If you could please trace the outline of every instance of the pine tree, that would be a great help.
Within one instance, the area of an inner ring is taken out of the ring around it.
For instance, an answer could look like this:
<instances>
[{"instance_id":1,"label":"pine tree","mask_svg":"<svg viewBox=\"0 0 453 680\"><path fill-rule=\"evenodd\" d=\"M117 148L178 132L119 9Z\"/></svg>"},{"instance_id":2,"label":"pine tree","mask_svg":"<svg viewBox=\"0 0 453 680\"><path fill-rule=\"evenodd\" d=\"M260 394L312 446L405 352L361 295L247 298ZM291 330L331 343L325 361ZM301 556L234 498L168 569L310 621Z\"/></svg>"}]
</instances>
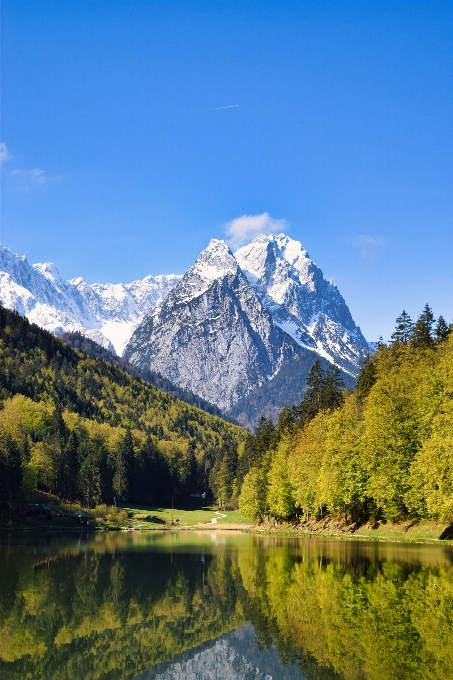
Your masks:
<instances>
[{"instance_id":1,"label":"pine tree","mask_svg":"<svg viewBox=\"0 0 453 680\"><path fill-rule=\"evenodd\" d=\"M424 347L431 345L433 340L432 333L432 328L434 321L433 313L429 305L427 303L414 326L412 336L412 341L415 346Z\"/></svg>"},{"instance_id":2,"label":"pine tree","mask_svg":"<svg viewBox=\"0 0 453 680\"><path fill-rule=\"evenodd\" d=\"M446 339L450 333L450 329L445 320L443 316L439 316L435 330L435 336L438 341L442 341Z\"/></svg>"},{"instance_id":3,"label":"pine tree","mask_svg":"<svg viewBox=\"0 0 453 680\"><path fill-rule=\"evenodd\" d=\"M277 446L280 440L285 433L289 433L293 431L297 416L296 408L293 406L290 407L285 403L279 415L276 427L275 428L274 438L275 442L274 446Z\"/></svg>"},{"instance_id":4,"label":"pine tree","mask_svg":"<svg viewBox=\"0 0 453 680\"><path fill-rule=\"evenodd\" d=\"M406 343L411 340L414 325L409 314L404 310L401 314L396 320L396 325L395 330L391 337L392 344L397 342Z\"/></svg>"},{"instance_id":5,"label":"pine tree","mask_svg":"<svg viewBox=\"0 0 453 680\"><path fill-rule=\"evenodd\" d=\"M71 431L67 442L62 451L57 471L57 488L60 496L68 500L75 500L77 493L77 482L79 466L78 459L78 448L79 442L75 432Z\"/></svg>"},{"instance_id":6,"label":"pine tree","mask_svg":"<svg viewBox=\"0 0 453 680\"><path fill-rule=\"evenodd\" d=\"M263 414L260 418L258 425L255 431L254 440L254 455L252 465L259 467L263 464L268 450L269 450L274 434L274 425L272 419L266 419Z\"/></svg>"},{"instance_id":7,"label":"pine tree","mask_svg":"<svg viewBox=\"0 0 453 680\"><path fill-rule=\"evenodd\" d=\"M322 396L325 384L325 375L319 359L316 359L310 370L306 380L306 390L304 398L299 406L300 420L302 424L308 422L322 409Z\"/></svg>"},{"instance_id":8,"label":"pine tree","mask_svg":"<svg viewBox=\"0 0 453 680\"><path fill-rule=\"evenodd\" d=\"M126 428L126 433L118 448L116 462L116 470L113 479L113 488L117 498L121 501L127 500L132 490L131 486L132 482L134 467L134 455L133 442L130 428Z\"/></svg>"},{"instance_id":9,"label":"pine tree","mask_svg":"<svg viewBox=\"0 0 453 680\"><path fill-rule=\"evenodd\" d=\"M84 505L88 507L92 507L111 498L112 491L108 473L107 459L107 455L101 440L97 439L84 441L78 448L78 452L83 461L80 467L78 478L78 486Z\"/></svg>"},{"instance_id":10,"label":"pine tree","mask_svg":"<svg viewBox=\"0 0 453 680\"><path fill-rule=\"evenodd\" d=\"M4 504L8 505L10 509L19 499L21 485L23 474L20 448L9 432L5 432L1 434L0 443L0 504Z\"/></svg>"},{"instance_id":11,"label":"pine tree","mask_svg":"<svg viewBox=\"0 0 453 680\"><path fill-rule=\"evenodd\" d=\"M310 421L322 410L330 410L339 407L343 402L344 381L340 370L335 364L330 366L326 373L322 368L320 361L317 359L312 366L308 375L306 382L307 388L304 398L298 407L299 421L302 425Z\"/></svg>"},{"instance_id":12,"label":"pine tree","mask_svg":"<svg viewBox=\"0 0 453 680\"><path fill-rule=\"evenodd\" d=\"M368 395L371 389L376 382L377 378L377 362L376 357L370 354L367 355L362 363L361 369L356 382L356 391L359 401L362 402Z\"/></svg>"},{"instance_id":13,"label":"pine tree","mask_svg":"<svg viewBox=\"0 0 453 680\"><path fill-rule=\"evenodd\" d=\"M326 409L333 410L341 406L344 400L343 394L344 386L344 381L340 369L334 363L325 374L324 383L321 394L321 408Z\"/></svg>"}]
</instances>

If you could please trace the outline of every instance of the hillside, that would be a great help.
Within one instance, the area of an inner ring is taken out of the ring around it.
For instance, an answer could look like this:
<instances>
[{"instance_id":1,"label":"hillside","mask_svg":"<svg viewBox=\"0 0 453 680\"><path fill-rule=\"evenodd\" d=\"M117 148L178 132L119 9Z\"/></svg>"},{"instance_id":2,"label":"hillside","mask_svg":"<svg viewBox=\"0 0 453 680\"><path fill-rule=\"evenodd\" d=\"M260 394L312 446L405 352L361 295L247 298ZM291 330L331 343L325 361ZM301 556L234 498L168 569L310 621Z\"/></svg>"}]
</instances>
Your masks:
<instances>
[{"instance_id":1,"label":"hillside","mask_svg":"<svg viewBox=\"0 0 453 680\"><path fill-rule=\"evenodd\" d=\"M390 345L380 344L375 355L365 362L354 393L342 393L338 375L323 371L320 363L311 367L306 395L299 407L282 411L276 428L262 420L258 432L247 445L247 458L250 462L250 470L245 477L239 502L242 511L247 517L262 518L268 516L305 522L331 517L359 526L365 522L397 522L410 519L453 522L453 331L440 316L435 329L431 310L427 305L414 325L405 313L399 318Z\"/></svg>"},{"instance_id":2,"label":"hillside","mask_svg":"<svg viewBox=\"0 0 453 680\"><path fill-rule=\"evenodd\" d=\"M219 408L191 392L180 388L170 381L159 374L148 369L142 369L132 364L124 358L117 355L106 349L97 343L78 332L67 332L59 336L61 340L74 349L79 349L94 358L102 359L118 367L134 376L142 378L161 390L170 394L175 397L207 412L232 422L232 418L226 417Z\"/></svg>"},{"instance_id":3,"label":"hillside","mask_svg":"<svg viewBox=\"0 0 453 680\"><path fill-rule=\"evenodd\" d=\"M18 314L0 307L0 396L4 404L0 416L0 465L1 469L0 498L2 512L30 495L35 488L51 492L70 500L79 500L89 506L99 502L112 502L114 495L119 501L154 502L175 496L183 498L204 491L217 498L220 487L232 484L235 477L240 445L247 435L242 429L179 400L142 379L134 376L104 360L90 357L82 351L73 349Z\"/></svg>"}]
</instances>

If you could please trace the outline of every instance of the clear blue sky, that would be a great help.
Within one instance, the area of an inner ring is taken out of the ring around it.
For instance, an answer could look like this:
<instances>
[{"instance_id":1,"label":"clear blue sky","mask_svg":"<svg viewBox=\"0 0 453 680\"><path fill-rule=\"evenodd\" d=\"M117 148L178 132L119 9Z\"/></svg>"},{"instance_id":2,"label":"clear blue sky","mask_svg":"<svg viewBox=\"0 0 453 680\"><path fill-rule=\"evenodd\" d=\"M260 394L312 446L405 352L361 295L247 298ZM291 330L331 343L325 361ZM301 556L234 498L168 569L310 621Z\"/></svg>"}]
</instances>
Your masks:
<instances>
[{"instance_id":1,"label":"clear blue sky","mask_svg":"<svg viewBox=\"0 0 453 680\"><path fill-rule=\"evenodd\" d=\"M89 282L127 282L150 274L184 272L212 237L223 238L226 223L242 215L268 214L288 222L288 235L301 240L312 258L339 287L367 338L388 337L403 307L416 317L426 302L453 321L453 1L338 1L258 2L117 0L2 0L2 155L2 243L32 261L54 261L64 278L82 276Z\"/></svg>"}]
</instances>

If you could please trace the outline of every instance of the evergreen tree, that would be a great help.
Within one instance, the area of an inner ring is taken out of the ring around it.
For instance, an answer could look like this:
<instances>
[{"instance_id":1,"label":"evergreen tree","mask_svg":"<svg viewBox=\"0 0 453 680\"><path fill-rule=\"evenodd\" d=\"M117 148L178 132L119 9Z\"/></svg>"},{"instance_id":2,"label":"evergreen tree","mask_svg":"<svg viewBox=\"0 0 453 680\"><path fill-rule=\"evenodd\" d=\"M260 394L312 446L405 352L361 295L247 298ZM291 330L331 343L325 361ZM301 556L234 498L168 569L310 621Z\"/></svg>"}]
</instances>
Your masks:
<instances>
[{"instance_id":1,"label":"evergreen tree","mask_svg":"<svg viewBox=\"0 0 453 680\"><path fill-rule=\"evenodd\" d=\"M359 401L362 402L368 395L371 389L376 382L377 378L377 357L370 354L367 355L362 363L362 366L356 382L356 391Z\"/></svg>"},{"instance_id":2,"label":"evergreen tree","mask_svg":"<svg viewBox=\"0 0 453 680\"><path fill-rule=\"evenodd\" d=\"M450 329L445 320L443 316L439 316L435 330L435 336L438 341L442 341L446 339L450 333Z\"/></svg>"},{"instance_id":3,"label":"evergreen tree","mask_svg":"<svg viewBox=\"0 0 453 680\"><path fill-rule=\"evenodd\" d=\"M306 390L304 398L299 407L300 420L302 424L310 421L322 408L322 395L325 382L325 375L320 362L318 358L312 366L306 380Z\"/></svg>"},{"instance_id":4,"label":"evergreen tree","mask_svg":"<svg viewBox=\"0 0 453 680\"><path fill-rule=\"evenodd\" d=\"M134 469L134 452L132 436L130 428L126 428L126 433L118 448L116 460L116 470L113 479L113 489L119 501L127 500L132 490L131 485Z\"/></svg>"},{"instance_id":5,"label":"evergreen tree","mask_svg":"<svg viewBox=\"0 0 453 680\"><path fill-rule=\"evenodd\" d=\"M327 371L325 375L321 393L321 408L326 409L333 410L341 406L344 400L343 394L344 386L344 380L338 367L334 363Z\"/></svg>"},{"instance_id":6,"label":"evergreen tree","mask_svg":"<svg viewBox=\"0 0 453 680\"><path fill-rule=\"evenodd\" d=\"M426 347L432 344L433 338L432 328L434 321L433 311L427 303L414 326L412 336L412 341L415 346Z\"/></svg>"},{"instance_id":7,"label":"evergreen tree","mask_svg":"<svg viewBox=\"0 0 453 680\"><path fill-rule=\"evenodd\" d=\"M311 368L306 382L307 388L304 398L298 408L299 417L299 421L301 425L305 424L311 420L322 410L330 410L339 407L343 402L343 396L344 382L339 369L336 365L332 365L326 372L322 369L321 362L317 359Z\"/></svg>"},{"instance_id":8,"label":"evergreen tree","mask_svg":"<svg viewBox=\"0 0 453 680\"><path fill-rule=\"evenodd\" d=\"M68 436L68 432L63 418L61 406L59 404L55 404L51 419L49 430L49 434L52 439L60 444L64 444Z\"/></svg>"},{"instance_id":9,"label":"evergreen tree","mask_svg":"<svg viewBox=\"0 0 453 680\"><path fill-rule=\"evenodd\" d=\"M0 504L9 506L10 510L19 499L23 473L20 448L9 432L2 432L0 438Z\"/></svg>"},{"instance_id":10,"label":"evergreen tree","mask_svg":"<svg viewBox=\"0 0 453 680\"><path fill-rule=\"evenodd\" d=\"M273 437L275 428L271 419L266 419L264 415L262 415L255 430L254 441L254 455L252 465L259 467L265 463L266 454L270 447Z\"/></svg>"},{"instance_id":11,"label":"evergreen tree","mask_svg":"<svg viewBox=\"0 0 453 680\"><path fill-rule=\"evenodd\" d=\"M277 423L275 428L273 440L273 448L277 448L278 445L282 437L286 433L288 434L294 431L294 427L297 419L297 408L293 405L290 407L285 403L279 415Z\"/></svg>"},{"instance_id":12,"label":"evergreen tree","mask_svg":"<svg viewBox=\"0 0 453 680\"><path fill-rule=\"evenodd\" d=\"M392 344L397 342L406 343L410 341L412 337L413 327L414 325L410 316L404 309L401 314L396 320L396 325L395 330L391 337Z\"/></svg>"},{"instance_id":13,"label":"evergreen tree","mask_svg":"<svg viewBox=\"0 0 453 680\"><path fill-rule=\"evenodd\" d=\"M196 441L192 439L188 441L186 471L182 487L182 491L185 495L190 497L190 494L199 492L201 484L198 465L195 454L196 450Z\"/></svg>"},{"instance_id":14,"label":"evergreen tree","mask_svg":"<svg viewBox=\"0 0 453 680\"><path fill-rule=\"evenodd\" d=\"M78 482L79 492L85 506L92 507L100 503L108 501L112 498L112 488L111 479L107 463L107 453L101 440L97 439L88 439L79 445L78 451L79 455L82 460L78 476Z\"/></svg>"},{"instance_id":15,"label":"evergreen tree","mask_svg":"<svg viewBox=\"0 0 453 680\"><path fill-rule=\"evenodd\" d=\"M79 444L77 436L75 432L71 431L69 435L68 440L62 451L57 470L57 488L59 495L67 500L72 501L76 499L77 495L77 483L79 467L78 454L78 448Z\"/></svg>"}]
</instances>

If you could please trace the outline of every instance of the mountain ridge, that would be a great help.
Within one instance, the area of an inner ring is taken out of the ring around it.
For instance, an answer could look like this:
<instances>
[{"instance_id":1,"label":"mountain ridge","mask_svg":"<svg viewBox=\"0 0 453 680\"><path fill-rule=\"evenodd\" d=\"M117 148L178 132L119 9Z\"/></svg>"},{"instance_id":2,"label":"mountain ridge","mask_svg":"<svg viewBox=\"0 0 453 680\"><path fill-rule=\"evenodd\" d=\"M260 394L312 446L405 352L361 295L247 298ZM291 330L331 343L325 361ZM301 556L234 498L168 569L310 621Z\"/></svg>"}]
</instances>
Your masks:
<instances>
[{"instance_id":1,"label":"mountain ridge","mask_svg":"<svg viewBox=\"0 0 453 680\"><path fill-rule=\"evenodd\" d=\"M60 276L56 266L50 262L31 265L25 256L18 256L4 246L0 246L0 303L10 309L17 311L42 327L57 335L66 332L78 331L109 350L121 354L128 339L147 311L152 307L160 303L170 289L176 285L180 279L179 275L160 275L155 277L149 276L140 281L134 281L129 284L87 284L81 276L67 281Z\"/></svg>"},{"instance_id":2,"label":"mountain ridge","mask_svg":"<svg viewBox=\"0 0 453 680\"><path fill-rule=\"evenodd\" d=\"M26 257L19 257L4 247L0 247L0 302L57 335L78 332L107 350L122 355L140 371L158 374L181 390L192 393L248 426L256 419L255 409L261 404L265 413L274 414L287 400L281 392L282 384L286 385L295 404L303 398L306 375L315 358L337 364L349 384L359 372L363 360L371 350L336 285L325 279L321 270L311 259L301 243L282 234L260 235L233 253L224 240L213 238L184 275L152 276L126 284L87 284L81 276L65 282L53 263L30 265ZM283 368L286 377L276 378ZM298 368L292 375L289 366ZM302 361L290 363L296 356Z\"/></svg>"},{"instance_id":3,"label":"mountain ridge","mask_svg":"<svg viewBox=\"0 0 453 680\"><path fill-rule=\"evenodd\" d=\"M246 396L251 390L252 385L257 386L269 379L294 352L294 341L273 324L270 314L264 308L246 279L227 244L213 238L209 245L153 314L148 315L132 336L124 352L124 357L140 367L150 367L181 386L194 392L223 409L227 409L237 400Z\"/></svg>"}]
</instances>

